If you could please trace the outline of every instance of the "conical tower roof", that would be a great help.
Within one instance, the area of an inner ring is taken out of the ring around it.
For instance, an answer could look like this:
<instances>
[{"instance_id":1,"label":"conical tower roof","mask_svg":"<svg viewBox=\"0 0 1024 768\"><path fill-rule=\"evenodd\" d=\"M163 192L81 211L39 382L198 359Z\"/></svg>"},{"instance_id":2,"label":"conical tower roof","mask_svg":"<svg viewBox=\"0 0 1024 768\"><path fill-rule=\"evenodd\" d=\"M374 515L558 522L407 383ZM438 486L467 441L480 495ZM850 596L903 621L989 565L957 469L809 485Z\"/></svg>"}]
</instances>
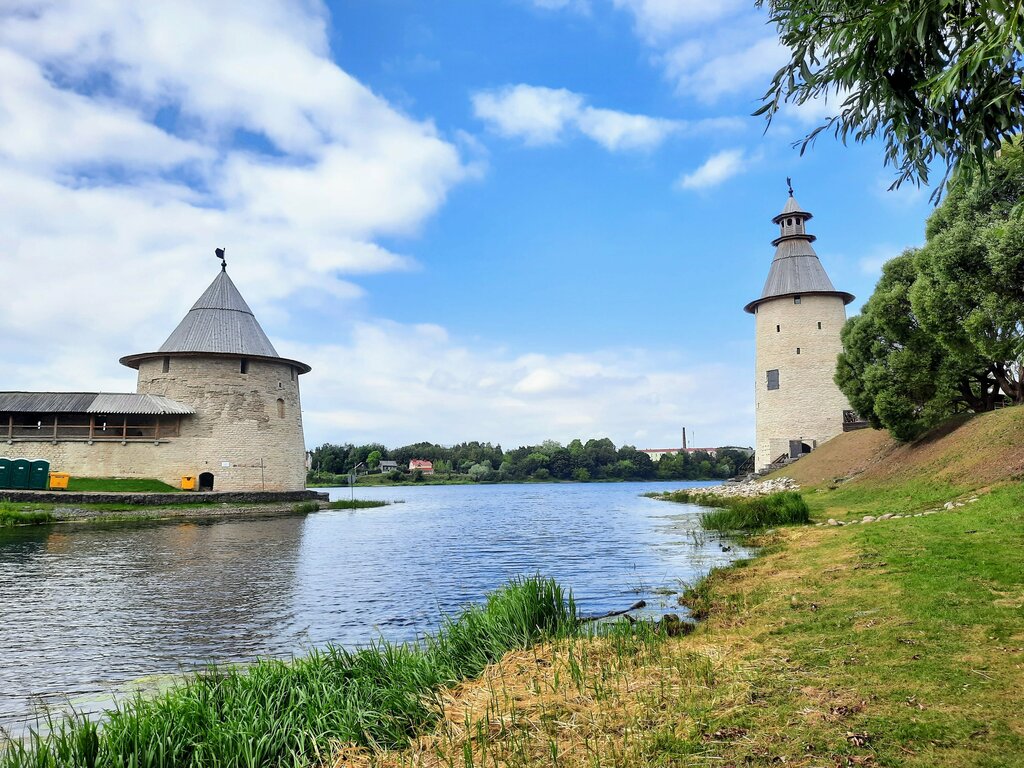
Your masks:
<instances>
[{"instance_id":1,"label":"conical tower roof","mask_svg":"<svg viewBox=\"0 0 1024 768\"><path fill-rule=\"evenodd\" d=\"M770 299L809 294L839 296L847 305L856 298L851 294L835 290L812 245L816 236L808 234L800 227L791 230L771 242L777 249L760 297L744 306L746 312L753 313L758 304ZM782 212L772 219L777 225L784 219L791 216L805 222L812 217L812 213L803 210L791 193Z\"/></svg>"},{"instance_id":2,"label":"conical tower roof","mask_svg":"<svg viewBox=\"0 0 1024 768\"><path fill-rule=\"evenodd\" d=\"M144 359L161 356L225 356L258 359L270 359L293 365L303 374L312 369L306 364L280 357L226 271L222 269L171 334L156 352L126 356L119 361L128 367L137 368Z\"/></svg>"}]
</instances>

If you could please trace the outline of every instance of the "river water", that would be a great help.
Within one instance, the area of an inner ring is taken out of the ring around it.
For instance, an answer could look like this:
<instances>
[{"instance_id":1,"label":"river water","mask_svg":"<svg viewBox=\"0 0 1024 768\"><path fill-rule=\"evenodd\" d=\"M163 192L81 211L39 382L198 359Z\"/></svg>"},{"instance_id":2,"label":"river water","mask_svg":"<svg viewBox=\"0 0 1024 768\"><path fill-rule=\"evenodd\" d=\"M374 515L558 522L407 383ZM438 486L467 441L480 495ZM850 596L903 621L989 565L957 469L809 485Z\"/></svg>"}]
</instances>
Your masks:
<instances>
[{"instance_id":1,"label":"river water","mask_svg":"<svg viewBox=\"0 0 1024 768\"><path fill-rule=\"evenodd\" d=\"M403 501L383 508L240 520L90 524L0 529L0 727L17 734L43 709L96 711L127 691L211 662L243 662L258 656L287 657L330 642L353 646L379 637L403 641L435 627L441 613L452 613L517 575L541 573L572 589L583 614L621 609L644 598L654 611L680 611L672 594L716 565L725 564L741 552L699 531L698 508L641 498L640 493L700 483L642 483L358 488L357 497ZM348 498L348 488L331 490L332 498Z\"/></svg>"}]
</instances>

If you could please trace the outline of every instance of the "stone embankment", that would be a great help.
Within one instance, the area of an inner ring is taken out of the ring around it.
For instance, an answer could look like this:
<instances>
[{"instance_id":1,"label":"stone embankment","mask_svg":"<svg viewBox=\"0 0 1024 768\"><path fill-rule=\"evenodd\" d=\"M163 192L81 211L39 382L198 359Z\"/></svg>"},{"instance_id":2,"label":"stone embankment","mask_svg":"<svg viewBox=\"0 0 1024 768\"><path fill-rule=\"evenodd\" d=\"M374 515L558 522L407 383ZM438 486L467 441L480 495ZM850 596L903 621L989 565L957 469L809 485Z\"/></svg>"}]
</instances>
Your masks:
<instances>
[{"instance_id":1,"label":"stone embankment","mask_svg":"<svg viewBox=\"0 0 1024 768\"><path fill-rule=\"evenodd\" d=\"M694 489L694 493L713 495L721 497L728 497L749 498L768 495L785 491L797 491L801 488L795 481L788 477L778 477L770 480L758 481L748 481L737 483L727 483L722 485L699 489Z\"/></svg>"},{"instance_id":2,"label":"stone embankment","mask_svg":"<svg viewBox=\"0 0 1024 768\"><path fill-rule=\"evenodd\" d=\"M328 501L328 493L308 489L300 491L255 491L144 493L4 490L0 492L0 500L15 502L33 502L45 504L123 504L135 506L206 505L225 503L234 504L242 503L261 504L314 500L319 501Z\"/></svg>"},{"instance_id":3,"label":"stone embankment","mask_svg":"<svg viewBox=\"0 0 1024 768\"><path fill-rule=\"evenodd\" d=\"M878 516L864 515L860 520L842 521L830 517L826 522L816 523L816 527L827 526L839 526L874 523L889 520L894 520L908 518L917 518L937 514L943 511L951 511L979 501L979 497L975 496L965 501L950 501L945 503L943 507L912 514L900 514L886 513Z\"/></svg>"}]
</instances>

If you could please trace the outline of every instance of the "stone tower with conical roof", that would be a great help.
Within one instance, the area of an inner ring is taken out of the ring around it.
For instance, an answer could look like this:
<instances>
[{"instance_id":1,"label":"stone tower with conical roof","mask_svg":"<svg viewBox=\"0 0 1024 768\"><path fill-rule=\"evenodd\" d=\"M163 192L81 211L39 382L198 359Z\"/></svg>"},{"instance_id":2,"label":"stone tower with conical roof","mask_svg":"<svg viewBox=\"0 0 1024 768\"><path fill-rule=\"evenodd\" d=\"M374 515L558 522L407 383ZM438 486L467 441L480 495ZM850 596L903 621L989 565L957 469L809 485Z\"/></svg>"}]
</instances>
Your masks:
<instances>
[{"instance_id":1,"label":"stone tower with conical roof","mask_svg":"<svg viewBox=\"0 0 1024 768\"><path fill-rule=\"evenodd\" d=\"M162 451L160 463L166 470L168 482L180 480L180 475L197 475L200 486L214 490L277 491L302 490L305 486L305 451L299 391L299 376L311 370L305 363L280 357L226 271L224 267L158 351L122 357L120 363L138 370L138 393L163 396L194 409L194 415L182 420L177 440Z\"/></svg>"},{"instance_id":2,"label":"stone tower with conical roof","mask_svg":"<svg viewBox=\"0 0 1024 768\"><path fill-rule=\"evenodd\" d=\"M772 242L776 251L761 297L745 305L745 311L755 315L756 341L755 415L756 421L756 465L759 470L783 456L795 457L809 451L843 431L844 413L851 408L834 381L837 358L842 349L840 333L846 319L845 306L855 299L852 295L834 288L812 245L816 237L807 232L806 224L813 216L797 203L790 188L790 195L782 212L771 220L779 227L779 236Z\"/></svg>"}]
</instances>

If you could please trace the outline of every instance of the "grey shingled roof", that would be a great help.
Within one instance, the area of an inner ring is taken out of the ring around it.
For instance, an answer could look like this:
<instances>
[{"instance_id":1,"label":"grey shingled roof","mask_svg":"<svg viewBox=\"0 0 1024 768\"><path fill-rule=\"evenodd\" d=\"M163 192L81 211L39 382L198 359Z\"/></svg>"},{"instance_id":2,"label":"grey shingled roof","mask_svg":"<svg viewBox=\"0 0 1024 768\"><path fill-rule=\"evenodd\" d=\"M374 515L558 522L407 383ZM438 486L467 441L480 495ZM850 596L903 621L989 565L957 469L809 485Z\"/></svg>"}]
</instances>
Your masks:
<instances>
[{"instance_id":1,"label":"grey shingled roof","mask_svg":"<svg viewBox=\"0 0 1024 768\"><path fill-rule=\"evenodd\" d=\"M745 311L752 313L758 304L768 299L805 294L834 295L842 298L846 305L856 298L851 294L835 290L811 243L814 237L810 235L795 234L776 239L776 252L760 297L744 306ZM772 220L777 222L786 215L801 213L805 219L811 218L811 214L803 210L791 195L782 212Z\"/></svg>"},{"instance_id":2,"label":"grey shingled roof","mask_svg":"<svg viewBox=\"0 0 1024 768\"><path fill-rule=\"evenodd\" d=\"M311 370L310 366L302 362L280 357L226 271L222 270L163 344L158 351L129 355L121 358L120 363L138 369L144 360L167 355L226 355L236 357L272 359L293 366L298 374L304 374Z\"/></svg>"},{"instance_id":3,"label":"grey shingled roof","mask_svg":"<svg viewBox=\"0 0 1024 768\"><path fill-rule=\"evenodd\" d=\"M101 414L189 415L195 413L194 409L161 395L130 393L34 392L0 392L0 413L78 413Z\"/></svg>"},{"instance_id":4,"label":"grey shingled roof","mask_svg":"<svg viewBox=\"0 0 1024 768\"><path fill-rule=\"evenodd\" d=\"M279 357L277 352L226 272L222 270L185 317L159 349L159 353L205 352L257 357Z\"/></svg>"},{"instance_id":5,"label":"grey shingled roof","mask_svg":"<svg viewBox=\"0 0 1024 768\"><path fill-rule=\"evenodd\" d=\"M796 213L804 214L805 219L813 218L812 214L804 210L795 199L792 195L790 195L781 213L776 216L773 221L780 219L785 216Z\"/></svg>"}]
</instances>

